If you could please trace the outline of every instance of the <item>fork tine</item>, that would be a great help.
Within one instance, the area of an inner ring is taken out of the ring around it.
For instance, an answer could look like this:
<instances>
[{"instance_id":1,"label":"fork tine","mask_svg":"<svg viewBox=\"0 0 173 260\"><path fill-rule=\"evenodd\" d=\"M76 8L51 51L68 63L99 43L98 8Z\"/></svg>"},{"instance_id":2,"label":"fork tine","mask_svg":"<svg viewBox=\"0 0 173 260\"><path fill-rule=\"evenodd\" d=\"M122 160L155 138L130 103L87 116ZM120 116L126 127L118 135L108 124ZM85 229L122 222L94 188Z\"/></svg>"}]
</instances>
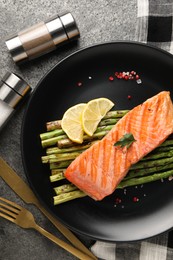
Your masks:
<instances>
[{"instance_id":1,"label":"fork tine","mask_svg":"<svg viewBox=\"0 0 173 260\"><path fill-rule=\"evenodd\" d=\"M14 208L11 207L5 204L0 202L0 210L4 212L13 216L14 217L20 212Z\"/></svg>"},{"instance_id":2,"label":"fork tine","mask_svg":"<svg viewBox=\"0 0 173 260\"><path fill-rule=\"evenodd\" d=\"M0 197L0 216L13 222L15 221L16 217L20 210L20 206L19 206L12 202L7 200L7 199Z\"/></svg>"},{"instance_id":3,"label":"fork tine","mask_svg":"<svg viewBox=\"0 0 173 260\"><path fill-rule=\"evenodd\" d=\"M13 222L14 222L15 219L21 208L21 207L12 202L7 200L7 199L0 197L0 216L5 218ZM10 206L11 205L13 206Z\"/></svg>"},{"instance_id":4,"label":"fork tine","mask_svg":"<svg viewBox=\"0 0 173 260\"><path fill-rule=\"evenodd\" d=\"M12 222L15 222L15 218L11 217L8 215L7 216L8 212L8 211L5 210L0 208L0 217L2 217ZM7 214L3 214L1 211L1 210L6 213ZM12 213L9 214L12 215Z\"/></svg>"},{"instance_id":5,"label":"fork tine","mask_svg":"<svg viewBox=\"0 0 173 260\"><path fill-rule=\"evenodd\" d=\"M19 211L20 210L23 208L17 204L2 197L0 197L0 201L3 201L7 204L1 203L2 207L4 204L4 207L6 207L12 211L16 212L17 214ZM8 206L10 205L13 207Z\"/></svg>"}]
</instances>

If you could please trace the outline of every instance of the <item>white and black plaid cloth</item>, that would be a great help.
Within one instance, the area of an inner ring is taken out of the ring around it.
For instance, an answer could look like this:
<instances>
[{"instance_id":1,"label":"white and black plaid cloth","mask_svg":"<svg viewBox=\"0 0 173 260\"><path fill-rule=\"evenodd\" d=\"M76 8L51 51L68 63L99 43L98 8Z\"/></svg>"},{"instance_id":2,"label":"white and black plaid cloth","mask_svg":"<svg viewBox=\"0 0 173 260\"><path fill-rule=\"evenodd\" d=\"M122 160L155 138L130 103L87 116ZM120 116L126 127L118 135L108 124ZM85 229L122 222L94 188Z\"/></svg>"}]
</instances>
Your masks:
<instances>
[{"instance_id":1,"label":"white and black plaid cloth","mask_svg":"<svg viewBox=\"0 0 173 260\"><path fill-rule=\"evenodd\" d=\"M169 52L173 54L173 0L137 0L137 13L136 36L136 41L146 43L153 46L158 47ZM173 260L173 230L160 235L143 241L128 243L107 243L100 241L96 241L92 247L91 246L91 250L99 259L110 260Z\"/></svg>"},{"instance_id":2,"label":"white and black plaid cloth","mask_svg":"<svg viewBox=\"0 0 173 260\"><path fill-rule=\"evenodd\" d=\"M137 0L137 20L136 37L136 41L143 42L163 49L173 54L173 0Z\"/></svg>"},{"instance_id":3,"label":"white and black plaid cloth","mask_svg":"<svg viewBox=\"0 0 173 260\"><path fill-rule=\"evenodd\" d=\"M155 237L146 240L141 242L121 243L109 243L98 241L91 247L91 251L100 259L109 260L173 260L173 232L168 232L170 233L165 233Z\"/></svg>"}]
</instances>

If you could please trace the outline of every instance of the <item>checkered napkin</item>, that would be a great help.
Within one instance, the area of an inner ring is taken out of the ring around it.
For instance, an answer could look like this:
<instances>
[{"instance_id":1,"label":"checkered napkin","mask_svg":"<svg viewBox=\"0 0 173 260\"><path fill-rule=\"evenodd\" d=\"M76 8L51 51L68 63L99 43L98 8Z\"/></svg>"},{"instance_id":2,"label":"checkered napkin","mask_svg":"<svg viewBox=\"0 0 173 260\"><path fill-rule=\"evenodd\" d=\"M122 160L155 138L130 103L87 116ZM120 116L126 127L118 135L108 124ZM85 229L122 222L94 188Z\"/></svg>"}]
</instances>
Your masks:
<instances>
[{"instance_id":1,"label":"checkered napkin","mask_svg":"<svg viewBox=\"0 0 173 260\"><path fill-rule=\"evenodd\" d=\"M173 54L173 0L137 0L137 20L136 37L136 41L143 42L163 49Z\"/></svg>"},{"instance_id":2,"label":"checkered napkin","mask_svg":"<svg viewBox=\"0 0 173 260\"><path fill-rule=\"evenodd\" d=\"M170 233L165 233L155 237L145 240L141 242L133 242L127 243L123 242L119 243L108 243L100 241L95 242L95 244L91 247L91 251L101 260L101 259L108 260L173 260L173 232L168 232Z\"/></svg>"},{"instance_id":3,"label":"checkered napkin","mask_svg":"<svg viewBox=\"0 0 173 260\"><path fill-rule=\"evenodd\" d=\"M173 38L172 34L173 30L173 0L137 0L137 8L136 41L146 43L153 46L158 47L169 52L173 54ZM149 239L143 241L127 243L107 243L100 241L96 241L91 248L91 250L99 259L110 260L173 260L173 231L171 231Z\"/></svg>"}]
</instances>

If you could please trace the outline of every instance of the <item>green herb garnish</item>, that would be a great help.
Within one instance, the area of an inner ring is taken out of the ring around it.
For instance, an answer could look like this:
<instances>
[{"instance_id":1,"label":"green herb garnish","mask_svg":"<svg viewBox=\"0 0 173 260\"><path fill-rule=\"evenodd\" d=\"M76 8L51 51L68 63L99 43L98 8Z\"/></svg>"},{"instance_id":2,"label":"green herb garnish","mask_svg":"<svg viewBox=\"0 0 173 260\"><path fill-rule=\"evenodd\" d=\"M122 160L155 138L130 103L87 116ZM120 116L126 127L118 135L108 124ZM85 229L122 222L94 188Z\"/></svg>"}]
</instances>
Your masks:
<instances>
[{"instance_id":1,"label":"green herb garnish","mask_svg":"<svg viewBox=\"0 0 173 260\"><path fill-rule=\"evenodd\" d=\"M125 133L127 134L124 134L122 138L120 138L120 140L115 143L114 146L118 146L122 147L122 148L126 146L128 149L134 141L136 141L134 138L133 134L129 133Z\"/></svg>"}]
</instances>

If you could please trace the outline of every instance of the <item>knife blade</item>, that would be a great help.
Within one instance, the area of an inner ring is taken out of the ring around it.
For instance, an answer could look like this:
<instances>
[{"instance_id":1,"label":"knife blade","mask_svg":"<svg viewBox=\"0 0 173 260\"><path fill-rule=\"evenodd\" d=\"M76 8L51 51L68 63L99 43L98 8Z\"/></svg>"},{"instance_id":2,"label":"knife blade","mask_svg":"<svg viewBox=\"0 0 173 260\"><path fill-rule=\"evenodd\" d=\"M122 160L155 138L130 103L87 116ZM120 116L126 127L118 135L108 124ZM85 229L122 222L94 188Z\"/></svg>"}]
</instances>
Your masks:
<instances>
[{"instance_id":1,"label":"knife blade","mask_svg":"<svg viewBox=\"0 0 173 260\"><path fill-rule=\"evenodd\" d=\"M94 255L92 253L71 231L62 224L45 209L39 201L27 183L20 177L18 175L0 156L0 176L17 195L26 203L35 205L54 225L75 247L84 253L91 257L91 259L97 259L98 258Z\"/></svg>"}]
</instances>

